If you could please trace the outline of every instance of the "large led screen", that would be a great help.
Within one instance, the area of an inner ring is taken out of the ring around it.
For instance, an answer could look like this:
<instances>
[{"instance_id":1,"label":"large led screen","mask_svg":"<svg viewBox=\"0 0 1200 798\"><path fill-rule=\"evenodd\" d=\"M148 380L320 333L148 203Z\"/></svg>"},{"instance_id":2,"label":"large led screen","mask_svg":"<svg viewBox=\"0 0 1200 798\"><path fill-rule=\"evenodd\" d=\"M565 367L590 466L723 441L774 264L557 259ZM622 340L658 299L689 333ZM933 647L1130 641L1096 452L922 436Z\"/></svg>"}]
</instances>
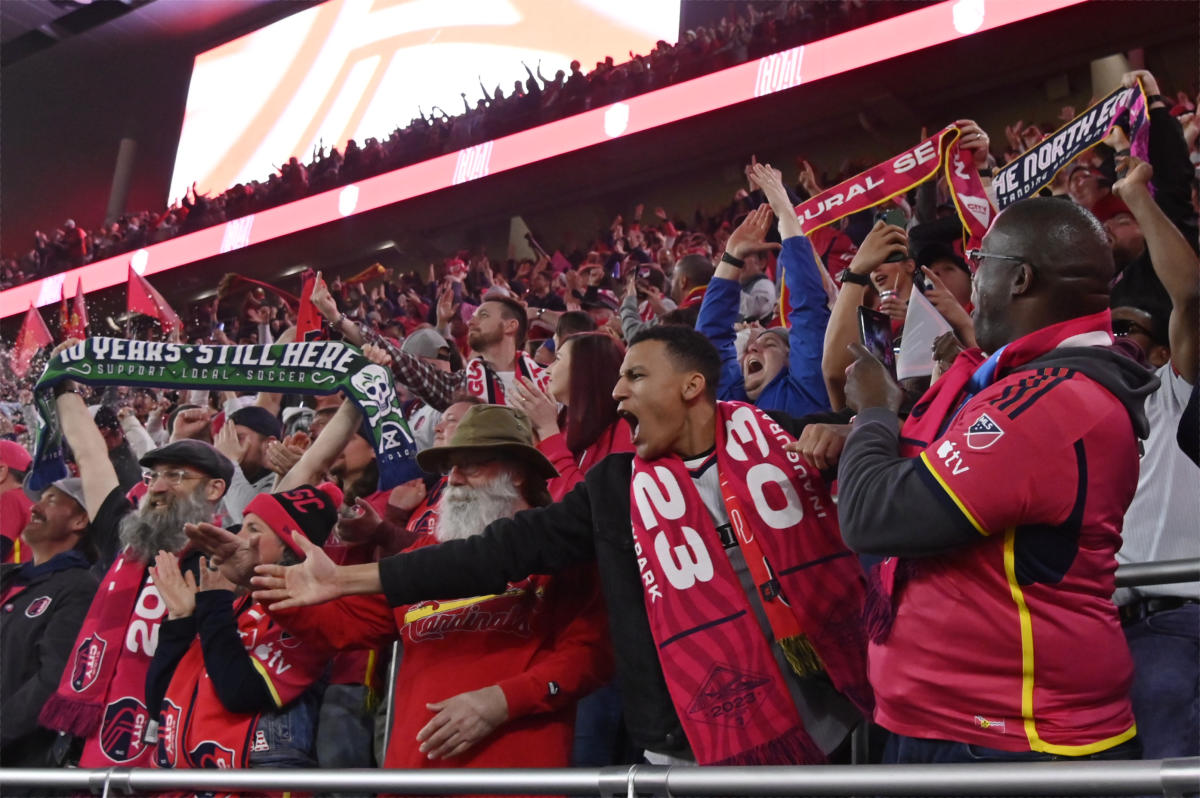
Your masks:
<instances>
[{"instance_id":1,"label":"large led screen","mask_svg":"<svg viewBox=\"0 0 1200 798\"><path fill-rule=\"evenodd\" d=\"M196 56L169 195L178 200L195 180L199 192L219 192L239 182L265 178L291 156L305 162L317 145L344 147L348 139L384 138L397 127L404 127L422 111L428 116L436 105L453 116L463 112L463 91L473 106L482 96L480 81L490 94L498 86L509 96L515 81L528 78L523 62L549 78L578 59L586 72L608 55L624 62L630 53L648 53L658 40L674 41L678 36L679 0L331 0Z\"/></svg>"}]
</instances>

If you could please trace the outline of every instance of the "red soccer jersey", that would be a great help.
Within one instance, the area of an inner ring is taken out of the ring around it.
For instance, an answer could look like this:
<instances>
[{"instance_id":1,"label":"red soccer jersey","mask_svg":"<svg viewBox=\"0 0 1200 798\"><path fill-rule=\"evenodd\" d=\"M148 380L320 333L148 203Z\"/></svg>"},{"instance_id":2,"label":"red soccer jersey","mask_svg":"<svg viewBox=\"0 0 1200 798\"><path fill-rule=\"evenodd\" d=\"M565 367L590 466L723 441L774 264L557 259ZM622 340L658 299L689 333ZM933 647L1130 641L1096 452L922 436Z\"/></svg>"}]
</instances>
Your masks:
<instances>
[{"instance_id":1,"label":"red soccer jersey","mask_svg":"<svg viewBox=\"0 0 1200 798\"><path fill-rule=\"evenodd\" d=\"M257 715L230 712L221 704L204 664L200 640L196 638L179 663L166 692L161 709L156 767L232 768L246 767L251 750L269 750L267 736L256 731ZM289 635L273 622L261 606L244 597L235 601L237 628L247 655L268 688L276 708L282 708L303 694L322 674L331 654L330 650Z\"/></svg>"},{"instance_id":2,"label":"red soccer jersey","mask_svg":"<svg viewBox=\"0 0 1200 798\"><path fill-rule=\"evenodd\" d=\"M958 507L985 540L944 555L912 562L907 581L899 587L896 616L889 637L869 649L871 682L876 688L877 721L893 732L918 737L947 739L1007 750L1083 755L1110 748L1132 737L1136 731L1128 695L1133 666L1111 598L1123 516L1136 487L1138 475L1136 440L1127 411L1116 397L1088 378L1062 367L1015 373L985 389L969 401L942 436L922 451L918 472Z\"/></svg>"}]
</instances>

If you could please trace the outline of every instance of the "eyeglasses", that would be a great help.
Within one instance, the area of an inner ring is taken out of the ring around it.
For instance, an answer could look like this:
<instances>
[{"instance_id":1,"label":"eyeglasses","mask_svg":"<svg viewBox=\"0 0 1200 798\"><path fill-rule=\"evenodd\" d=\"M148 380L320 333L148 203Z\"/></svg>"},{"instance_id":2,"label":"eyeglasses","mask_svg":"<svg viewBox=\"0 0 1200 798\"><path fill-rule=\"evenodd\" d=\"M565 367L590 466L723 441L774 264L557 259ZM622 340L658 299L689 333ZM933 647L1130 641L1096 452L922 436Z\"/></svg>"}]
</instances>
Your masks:
<instances>
[{"instance_id":1,"label":"eyeglasses","mask_svg":"<svg viewBox=\"0 0 1200 798\"><path fill-rule=\"evenodd\" d=\"M983 259L987 259L1004 260L1019 263L1028 263L1027 259L1022 257L991 253L978 249L968 249L965 253L966 259L972 267L972 272L977 271L980 266Z\"/></svg>"},{"instance_id":2,"label":"eyeglasses","mask_svg":"<svg viewBox=\"0 0 1200 798\"><path fill-rule=\"evenodd\" d=\"M207 479L206 475L198 474L194 474L182 469L176 469L165 471L148 471L143 473L142 480L143 484L149 487L160 479L164 479L168 484L174 487L179 485L186 480L199 479Z\"/></svg>"},{"instance_id":3,"label":"eyeglasses","mask_svg":"<svg viewBox=\"0 0 1200 798\"><path fill-rule=\"evenodd\" d=\"M1140 334L1152 339L1154 337L1152 331L1134 321L1126 319L1112 319L1112 328L1115 337L1126 337L1135 334Z\"/></svg>"}]
</instances>

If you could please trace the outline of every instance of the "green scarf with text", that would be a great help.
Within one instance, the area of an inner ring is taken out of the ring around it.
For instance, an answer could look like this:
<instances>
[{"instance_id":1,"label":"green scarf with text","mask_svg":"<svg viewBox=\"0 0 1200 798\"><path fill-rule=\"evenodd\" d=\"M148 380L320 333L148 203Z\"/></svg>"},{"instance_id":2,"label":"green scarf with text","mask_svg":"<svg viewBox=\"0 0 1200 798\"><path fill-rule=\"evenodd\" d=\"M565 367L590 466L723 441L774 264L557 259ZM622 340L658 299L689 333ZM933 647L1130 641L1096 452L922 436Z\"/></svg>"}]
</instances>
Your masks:
<instances>
[{"instance_id":1,"label":"green scarf with text","mask_svg":"<svg viewBox=\"0 0 1200 798\"><path fill-rule=\"evenodd\" d=\"M390 369L370 362L357 348L341 342L313 341L265 345L204 345L92 337L64 350L51 359L34 389L39 418L39 429L29 487L38 491L67 474L62 444L62 431L56 412L54 386L67 379L91 386L126 386L229 391L246 390L318 395L342 392L363 413L363 432L375 449L381 491L422 475L415 461L416 447L400 407Z\"/></svg>"}]
</instances>

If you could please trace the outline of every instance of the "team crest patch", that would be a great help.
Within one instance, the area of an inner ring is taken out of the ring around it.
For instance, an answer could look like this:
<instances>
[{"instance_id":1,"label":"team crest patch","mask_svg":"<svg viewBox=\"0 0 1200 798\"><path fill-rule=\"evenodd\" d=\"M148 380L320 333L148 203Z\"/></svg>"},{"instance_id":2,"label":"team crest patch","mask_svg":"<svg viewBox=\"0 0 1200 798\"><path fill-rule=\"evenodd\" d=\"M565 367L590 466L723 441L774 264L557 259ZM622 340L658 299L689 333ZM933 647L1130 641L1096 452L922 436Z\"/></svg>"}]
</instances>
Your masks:
<instances>
[{"instance_id":1,"label":"team crest patch","mask_svg":"<svg viewBox=\"0 0 1200 798\"><path fill-rule=\"evenodd\" d=\"M739 728L745 728L766 697L762 688L772 682L769 678L762 675L737 671L724 665L716 664L688 707L688 714L702 722Z\"/></svg>"},{"instance_id":2,"label":"team crest patch","mask_svg":"<svg viewBox=\"0 0 1200 798\"><path fill-rule=\"evenodd\" d=\"M42 596L33 600L26 608L24 613L27 618L35 618L41 615L47 610L51 603L52 599L50 596Z\"/></svg>"},{"instance_id":3,"label":"team crest patch","mask_svg":"<svg viewBox=\"0 0 1200 798\"><path fill-rule=\"evenodd\" d=\"M189 758L193 766L199 768L226 769L235 767L234 760L234 751L223 746L213 741L203 741L189 752Z\"/></svg>"},{"instance_id":4,"label":"team crest patch","mask_svg":"<svg viewBox=\"0 0 1200 798\"><path fill-rule=\"evenodd\" d=\"M105 640L97 634L93 634L82 640L76 650L73 660L71 686L77 692L84 692L93 685L99 675L100 665L103 659L107 644Z\"/></svg>"},{"instance_id":5,"label":"team crest patch","mask_svg":"<svg viewBox=\"0 0 1200 798\"><path fill-rule=\"evenodd\" d=\"M134 697L125 697L110 703L106 709L100 733L100 746L104 754L111 760L117 762L126 762L136 759L142 752L145 746L144 735L149 719L149 715L144 704Z\"/></svg>"},{"instance_id":6,"label":"team crest patch","mask_svg":"<svg viewBox=\"0 0 1200 798\"><path fill-rule=\"evenodd\" d=\"M156 754L157 765L162 768L174 768L177 763L178 739L179 727L182 714L181 708L169 699L164 698L162 704L160 712L160 724L158 730L158 744Z\"/></svg>"},{"instance_id":7,"label":"team crest patch","mask_svg":"<svg viewBox=\"0 0 1200 798\"><path fill-rule=\"evenodd\" d=\"M985 412L966 430L966 442L969 448L977 450L986 449L992 445L1004 435L1003 431L995 421Z\"/></svg>"}]
</instances>

